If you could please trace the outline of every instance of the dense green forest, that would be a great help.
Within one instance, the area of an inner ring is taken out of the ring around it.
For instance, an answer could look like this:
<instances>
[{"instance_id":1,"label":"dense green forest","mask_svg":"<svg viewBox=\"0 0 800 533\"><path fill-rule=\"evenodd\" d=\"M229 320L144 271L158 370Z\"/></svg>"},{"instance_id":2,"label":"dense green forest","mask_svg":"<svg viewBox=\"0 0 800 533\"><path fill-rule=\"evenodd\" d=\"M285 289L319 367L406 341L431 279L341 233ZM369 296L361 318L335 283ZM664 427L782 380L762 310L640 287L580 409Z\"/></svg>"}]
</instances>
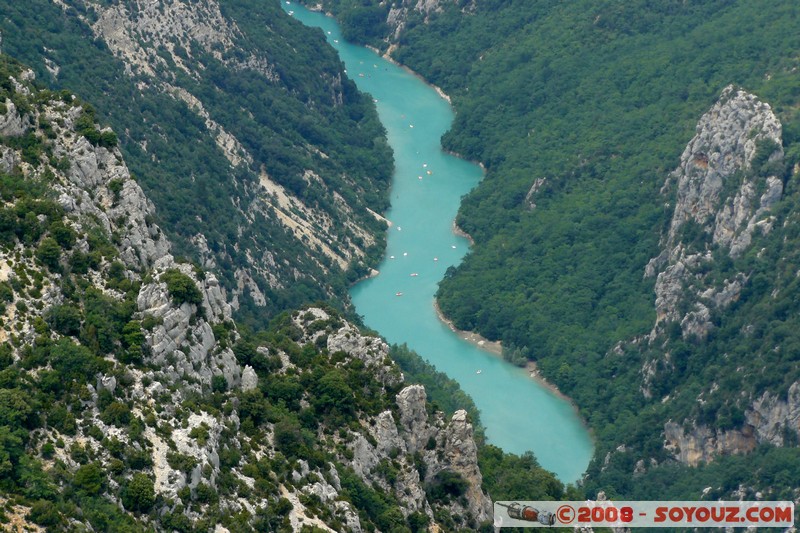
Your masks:
<instances>
[{"instance_id":1,"label":"dense green forest","mask_svg":"<svg viewBox=\"0 0 800 533\"><path fill-rule=\"evenodd\" d=\"M135 17L137 2L98 2L71 0L62 7L47 0L27 2L0 1L3 50L34 68L39 79L56 88L67 88L93 104L99 118L119 132L120 144L130 168L157 208L157 218L176 246L174 252L200 262L200 250L192 240L200 233L205 237L207 266L214 266L228 288L236 288L236 270L249 268L266 299L266 309L259 309L244 291L241 318L249 320L318 299L338 301L345 299L347 283L363 274L366 265L355 260L347 277L334 262L297 239L269 210L258 208L259 172L267 175L310 208L332 217L337 242L358 244L360 238L345 228L345 221L360 224L377 240L364 261L373 263L382 252L384 226L365 210L367 206L380 213L388 206L387 191L392 168L391 155L371 100L360 94L353 83L343 75L340 60L318 32L307 29L284 14L276 2L228 1L221 4L223 18L239 29L234 46L227 50L210 50L190 39L191 48L157 49L160 62L152 76L138 71L117 57L92 27L103 9L118 6ZM236 136L253 161L231 166L204 119L173 93L179 88L193 94L216 123ZM344 221L331 191L336 190L352 209ZM254 57L269 57L268 68L241 66ZM265 271L283 280L297 278L293 283L271 284ZM322 177L319 181L304 179L307 169ZM257 261L271 255L274 263Z\"/></svg>"},{"instance_id":2,"label":"dense green forest","mask_svg":"<svg viewBox=\"0 0 800 533\"><path fill-rule=\"evenodd\" d=\"M457 222L476 242L463 264L448 271L438 291L439 305L457 326L503 342L509 359L535 359L544 375L575 400L598 438L598 452L585 483L588 495L601 489L615 495L700 497L702 488L712 485L718 498L742 485L773 488L775 495L788 496L799 478L797 449L761 448L749 457L728 457L694 470L675 465L663 445L664 422L690 420L722 430L741 427L748 402L766 390L785 397L788 386L798 379L797 267L797 189L793 173L800 151L800 81L796 74L800 44L800 8L792 2L776 0L756 5L748 2L533 2L508 0L440 2L427 12L409 2L386 3L332 0L323 3L344 25L347 37L391 52L392 56L440 87L451 97L457 115L453 127L442 139L444 147L487 166L486 179L464 200ZM676 323L665 345L647 347L625 343L650 332L655 322L653 279L643 277L646 264L660 252L659 240L673 213L661 189L694 131L696 122L730 83L744 88L770 104L783 124L784 166L776 172L787 183L772 234L754 242L748 253L732 262L717 251L709 276L720 281L736 272L746 272L747 282L738 301L723 313L713 315L714 330L707 339L683 339ZM674 367L658 372L650 400L640 392L642 364L667 352ZM633 476L638 459L654 458L661 466ZM629 453L612 453L607 464L603 459L623 443ZM713 382L719 390L700 402ZM382 26L365 24L381 16Z\"/></svg>"}]
</instances>

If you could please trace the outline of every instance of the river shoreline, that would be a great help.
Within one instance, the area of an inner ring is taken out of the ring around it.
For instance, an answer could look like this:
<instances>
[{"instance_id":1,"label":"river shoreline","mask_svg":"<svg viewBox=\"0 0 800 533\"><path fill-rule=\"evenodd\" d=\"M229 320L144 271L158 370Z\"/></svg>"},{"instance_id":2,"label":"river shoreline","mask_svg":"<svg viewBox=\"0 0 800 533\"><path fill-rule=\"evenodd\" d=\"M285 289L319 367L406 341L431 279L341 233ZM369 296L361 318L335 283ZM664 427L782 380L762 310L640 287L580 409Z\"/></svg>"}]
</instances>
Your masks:
<instances>
[{"instance_id":1,"label":"river shoreline","mask_svg":"<svg viewBox=\"0 0 800 533\"><path fill-rule=\"evenodd\" d=\"M475 245L474 239L469 234L459 227L455 220L453 220L452 225L452 230L455 235L459 236L468 240L471 246Z\"/></svg>"},{"instance_id":2,"label":"river shoreline","mask_svg":"<svg viewBox=\"0 0 800 533\"><path fill-rule=\"evenodd\" d=\"M461 330L456 327L453 322L446 317L442 312L438 304L438 301L434 300L434 308L437 318L461 338L472 344L478 348L502 359L502 341L490 341L476 332ZM535 361L528 361L524 369L529 378L545 388L560 398L568 402L577 411L577 407L572 400L558 389L558 387L546 380L540 373L537 365Z\"/></svg>"},{"instance_id":3,"label":"river shoreline","mask_svg":"<svg viewBox=\"0 0 800 533\"><path fill-rule=\"evenodd\" d=\"M365 45L365 47L371 50L384 59L407 72L421 81L433 89L438 95L452 106L451 98L439 87L435 85L418 73L407 66L397 61L391 57L391 53L397 48L397 44L390 44L386 52L382 54L379 49L369 45Z\"/></svg>"}]
</instances>

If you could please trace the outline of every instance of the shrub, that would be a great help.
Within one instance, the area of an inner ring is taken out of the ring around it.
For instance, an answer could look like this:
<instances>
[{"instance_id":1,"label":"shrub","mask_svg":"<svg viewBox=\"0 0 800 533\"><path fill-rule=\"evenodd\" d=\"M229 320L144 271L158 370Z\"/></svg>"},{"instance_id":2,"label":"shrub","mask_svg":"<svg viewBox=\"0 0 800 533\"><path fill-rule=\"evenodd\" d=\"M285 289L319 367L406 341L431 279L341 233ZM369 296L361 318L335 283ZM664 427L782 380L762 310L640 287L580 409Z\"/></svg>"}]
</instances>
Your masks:
<instances>
[{"instance_id":1,"label":"shrub","mask_svg":"<svg viewBox=\"0 0 800 533\"><path fill-rule=\"evenodd\" d=\"M11 286L8 282L0 282L0 303L5 303L13 301L14 296L14 292Z\"/></svg>"},{"instance_id":2,"label":"shrub","mask_svg":"<svg viewBox=\"0 0 800 533\"><path fill-rule=\"evenodd\" d=\"M64 249L71 249L74 245L77 239L77 234L73 229L60 222L56 222L49 228L52 238Z\"/></svg>"},{"instance_id":3,"label":"shrub","mask_svg":"<svg viewBox=\"0 0 800 533\"><path fill-rule=\"evenodd\" d=\"M103 472L100 466L94 462L78 467L73 479L73 486L89 495L95 495L99 494L102 488L103 480Z\"/></svg>"},{"instance_id":4,"label":"shrub","mask_svg":"<svg viewBox=\"0 0 800 533\"><path fill-rule=\"evenodd\" d=\"M115 203L119 201L122 189L123 189L123 184L122 180L118 179L114 179L108 182L108 189L112 192L114 199Z\"/></svg>"},{"instance_id":5,"label":"shrub","mask_svg":"<svg viewBox=\"0 0 800 533\"><path fill-rule=\"evenodd\" d=\"M76 336L80 331L82 317L79 309L68 304L54 306L51 308L46 317L51 328L57 332L67 336Z\"/></svg>"},{"instance_id":6,"label":"shrub","mask_svg":"<svg viewBox=\"0 0 800 533\"><path fill-rule=\"evenodd\" d=\"M124 507L128 510L139 512L147 512L151 509L155 502L154 482L146 475L141 473L136 473L123 487L121 496Z\"/></svg>"},{"instance_id":7,"label":"shrub","mask_svg":"<svg viewBox=\"0 0 800 533\"><path fill-rule=\"evenodd\" d=\"M43 527L50 528L59 525L61 522L61 516L56 508L52 503L45 500L40 500L33 503L29 512L26 517L29 520Z\"/></svg>"},{"instance_id":8,"label":"shrub","mask_svg":"<svg viewBox=\"0 0 800 533\"><path fill-rule=\"evenodd\" d=\"M226 378L222 375L217 375L212 378L212 391L217 392L224 393L227 389L227 382Z\"/></svg>"},{"instance_id":9,"label":"shrub","mask_svg":"<svg viewBox=\"0 0 800 533\"><path fill-rule=\"evenodd\" d=\"M197 502L204 503L213 503L217 498L217 494L215 489L209 485L204 483L199 483L195 489L195 498Z\"/></svg>"},{"instance_id":10,"label":"shrub","mask_svg":"<svg viewBox=\"0 0 800 533\"><path fill-rule=\"evenodd\" d=\"M443 470L436 475L427 489L428 494L431 500L448 503L451 497L457 498L465 494L468 488L468 483L459 473L447 470Z\"/></svg>"},{"instance_id":11,"label":"shrub","mask_svg":"<svg viewBox=\"0 0 800 533\"><path fill-rule=\"evenodd\" d=\"M47 237L43 239L36 252L36 257L46 266L52 271L56 272L60 270L59 262L61 255L61 247L54 238Z\"/></svg>"},{"instance_id":12,"label":"shrub","mask_svg":"<svg viewBox=\"0 0 800 533\"><path fill-rule=\"evenodd\" d=\"M175 304L180 305L187 303L198 305L202 304L202 294L192 279L188 276L175 269L171 269L166 271L162 274L160 279L167 284L167 289Z\"/></svg>"},{"instance_id":13,"label":"shrub","mask_svg":"<svg viewBox=\"0 0 800 533\"><path fill-rule=\"evenodd\" d=\"M108 405L101 414L100 417L103 422L107 424L112 424L120 427L124 427L129 423L131 412L127 405L118 401L114 401Z\"/></svg>"}]
</instances>

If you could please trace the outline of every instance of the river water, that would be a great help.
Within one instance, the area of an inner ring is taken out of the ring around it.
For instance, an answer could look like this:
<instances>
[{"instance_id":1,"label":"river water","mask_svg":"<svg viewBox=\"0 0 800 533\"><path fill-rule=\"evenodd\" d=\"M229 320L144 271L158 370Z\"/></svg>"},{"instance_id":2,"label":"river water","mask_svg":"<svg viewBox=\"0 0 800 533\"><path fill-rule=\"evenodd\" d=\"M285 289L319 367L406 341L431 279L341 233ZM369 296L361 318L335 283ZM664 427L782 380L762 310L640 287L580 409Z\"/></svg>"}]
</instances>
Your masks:
<instances>
[{"instance_id":1,"label":"river water","mask_svg":"<svg viewBox=\"0 0 800 533\"><path fill-rule=\"evenodd\" d=\"M368 326L376 330L391 343L405 343L438 369L457 381L473 399L480 412L488 441L511 453L533 452L542 466L552 471L564 482L574 482L580 478L593 453L592 441L580 418L570 404L533 380L524 371L462 339L437 318L434 307L434 293L447 268L459 263L470 247L467 240L453 234L452 226L461 198L481 181L482 171L478 166L442 152L439 138L452 124L453 114L450 105L422 80L366 48L345 42L335 21L319 13L310 11L295 2L283 2L284 9L306 25L321 28L345 64L349 76L361 90L372 95L394 152L396 169L391 192L391 208L385 215L391 222L385 259L379 267L380 275L353 286L351 296L356 309Z\"/></svg>"}]
</instances>

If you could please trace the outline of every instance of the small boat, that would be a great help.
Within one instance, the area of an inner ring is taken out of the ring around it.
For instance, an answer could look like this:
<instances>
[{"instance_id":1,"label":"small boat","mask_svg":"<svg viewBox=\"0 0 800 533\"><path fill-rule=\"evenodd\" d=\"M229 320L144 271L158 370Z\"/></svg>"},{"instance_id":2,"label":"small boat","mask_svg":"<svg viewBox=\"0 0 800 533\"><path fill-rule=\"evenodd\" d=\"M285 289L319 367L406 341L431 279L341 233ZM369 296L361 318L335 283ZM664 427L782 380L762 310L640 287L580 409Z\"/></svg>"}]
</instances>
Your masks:
<instances>
[{"instance_id":1,"label":"small boat","mask_svg":"<svg viewBox=\"0 0 800 533\"><path fill-rule=\"evenodd\" d=\"M428 170L426 171L428 175L432 175L432 171Z\"/></svg>"},{"instance_id":2,"label":"small boat","mask_svg":"<svg viewBox=\"0 0 800 533\"><path fill-rule=\"evenodd\" d=\"M427 163L423 163L423 168L427 168L428 164L427 166Z\"/></svg>"},{"instance_id":3,"label":"small boat","mask_svg":"<svg viewBox=\"0 0 800 533\"><path fill-rule=\"evenodd\" d=\"M480 369L476 371L476 374L480 374L482 373L482 369L481 371Z\"/></svg>"},{"instance_id":4,"label":"small boat","mask_svg":"<svg viewBox=\"0 0 800 533\"><path fill-rule=\"evenodd\" d=\"M434 257L433 261L434 259L434 261L438 261L438 257Z\"/></svg>"},{"instance_id":5,"label":"small boat","mask_svg":"<svg viewBox=\"0 0 800 533\"><path fill-rule=\"evenodd\" d=\"M405 252L404 251L403 256L407 256L408 254L409 253Z\"/></svg>"},{"instance_id":6,"label":"small boat","mask_svg":"<svg viewBox=\"0 0 800 533\"><path fill-rule=\"evenodd\" d=\"M420 175L419 177L418 175L418 179L421 180L424 178Z\"/></svg>"},{"instance_id":7,"label":"small boat","mask_svg":"<svg viewBox=\"0 0 800 533\"><path fill-rule=\"evenodd\" d=\"M414 125L412 124L409 125L410 128L414 128Z\"/></svg>"},{"instance_id":8,"label":"small boat","mask_svg":"<svg viewBox=\"0 0 800 533\"><path fill-rule=\"evenodd\" d=\"M418 273L411 273L410 276L413 277L417 277L418 275Z\"/></svg>"},{"instance_id":9,"label":"small boat","mask_svg":"<svg viewBox=\"0 0 800 533\"><path fill-rule=\"evenodd\" d=\"M340 42L336 39L334 39L333 42L337 44Z\"/></svg>"},{"instance_id":10,"label":"small boat","mask_svg":"<svg viewBox=\"0 0 800 533\"><path fill-rule=\"evenodd\" d=\"M396 256L392 255L391 254L390 259L395 259L395 257Z\"/></svg>"},{"instance_id":11,"label":"small boat","mask_svg":"<svg viewBox=\"0 0 800 533\"><path fill-rule=\"evenodd\" d=\"M288 14L291 16L295 15L294 14L294 11L290 10L289 12L288 10Z\"/></svg>"},{"instance_id":12,"label":"small boat","mask_svg":"<svg viewBox=\"0 0 800 533\"><path fill-rule=\"evenodd\" d=\"M456 245L454 245L450 246L454 249L456 249Z\"/></svg>"},{"instance_id":13,"label":"small boat","mask_svg":"<svg viewBox=\"0 0 800 533\"><path fill-rule=\"evenodd\" d=\"M398 297L403 295L403 293L402 292L398 292L394 295L398 296Z\"/></svg>"},{"instance_id":14,"label":"small boat","mask_svg":"<svg viewBox=\"0 0 800 533\"><path fill-rule=\"evenodd\" d=\"M402 231L402 227L398 226L397 230L400 231Z\"/></svg>"}]
</instances>

